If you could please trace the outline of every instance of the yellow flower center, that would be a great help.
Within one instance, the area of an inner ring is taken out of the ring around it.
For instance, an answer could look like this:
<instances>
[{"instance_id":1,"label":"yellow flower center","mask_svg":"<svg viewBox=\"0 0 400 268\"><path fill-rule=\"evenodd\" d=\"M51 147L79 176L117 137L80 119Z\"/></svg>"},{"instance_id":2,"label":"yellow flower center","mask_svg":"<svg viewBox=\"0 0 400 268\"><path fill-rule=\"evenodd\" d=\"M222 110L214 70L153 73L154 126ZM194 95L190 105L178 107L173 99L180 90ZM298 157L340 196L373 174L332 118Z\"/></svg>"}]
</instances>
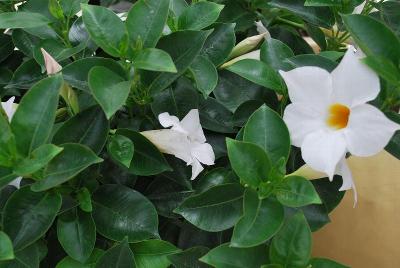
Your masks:
<instances>
[{"instance_id":1,"label":"yellow flower center","mask_svg":"<svg viewBox=\"0 0 400 268\"><path fill-rule=\"evenodd\" d=\"M328 125L329 126L335 129L341 129L346 127L348 123L350 113L350 109L346 106L338 103L334 103L336 104L333 104L329 107L328 116L326 121Z\"/></svg>"}]
</instances>

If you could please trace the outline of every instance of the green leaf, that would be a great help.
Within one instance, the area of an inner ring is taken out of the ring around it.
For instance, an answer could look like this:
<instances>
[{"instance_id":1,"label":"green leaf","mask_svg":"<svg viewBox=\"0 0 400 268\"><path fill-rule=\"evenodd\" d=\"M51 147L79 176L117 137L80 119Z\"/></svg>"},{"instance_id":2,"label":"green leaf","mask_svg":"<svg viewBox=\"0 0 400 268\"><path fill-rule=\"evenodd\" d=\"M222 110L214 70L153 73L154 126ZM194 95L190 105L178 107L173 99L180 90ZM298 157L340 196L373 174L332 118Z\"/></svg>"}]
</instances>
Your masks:
<instances>
[{"instance_id":1,"label":"green leaf","mask_svg":"<svg viewBox=\"0 0 400 268\"><path fill-rule=\"evenodd\" d=\"M159 151L154 145L143 136L139 133L126 129L118 129L116 134L125 136L133 142L135 151L133 157L129 170L134 174L144 176L156 175L165 171L171 170L163 155Z\"/></svg>"},{"instance_id":2,"label":"green leaf","mask_svg":"<svg viewBox=\"0 0 400 268\"><path fill-rule=\"evenodd\" d=\"M279 93L285 92L285 88L284 83L280 75L273 69L263 62L258 60L250 59L243 59L230 66L226 69L241 76L246 79L250 80L252 82L265 87L273 90Z\"/></svg>"},{"instance_id":3,"label":"green leaf","mask_svg":"<svg viewBox=\"0 0 400 268\"><path fill-rule=\"evenodd\" d=\"M137 191L121 185L102 185L97 189L92 198L94 207L93 214L94 220L96 224L97 230L100 234L109 239L116 241L122 241L127 236L129 242L137 242L156 237L158 237L158 215L152 203L145 197Z\"/></svg>"},{"instance_id":4,"label":"green leaf","mask_svg":"<svg viewBox=\"0 0 400 268\"><path fill-rule=\"evenodd\" d=\"M274 111L267 106L263 105L251 115L245 127L243 141L253 143L258 145L266 151L268 156L273 164L277 163L282 157L287 161L290 150L290 137L288 129L282 118Z\"/></svg>"},{"instance_id":5,"label":"green leaf","mask_svg":"<svg viewBox=\"0 0 400 268\"><path fill-rule=\"evenodd\" d=\"M182 75L191 64L199 53L207 37L210 33L210 31L178 31L163 37L158 43L157 48L164 50L170 55L176 67L177 71L176 73L149 73L146 77L151 83L149 89L152 94L153 94L162 90L169 86L175 80Z\"/></svg>"},{"instance_id":6,"label":"green leaf","mask_svg":"<svg viewBox=\"0 0 400 268\"><path fill-rule=\"evenodd\" d=\"M103 161L102 159L97 157L89 148L83 145L72 143L68 143L61 145L64 150L51 161L50 161L45 170L44 174L44 178L32 184L31 189L36 192L47 190L54 187L59 185L67 181L75 176L88 167L94 164L99 163Z\"/></svg>"},{"instance_id":7,"label":"green leaf","mask_svg":"<svg viewBox=\"0 0 400 268\"><path fill-rule=\"evenodd\" d=\"M17 163L14 169L15 173L22 176L31 174L37 171L46 165L64 149L52 144L44 144L39 147L32 152L28 158L23 159Z\"/></svg>"},{"instance_id":8,"label":"green leaf","mask_svg":"<svg viewBox=\"0 0 400 268\"><path fill-rule=\"evenodd\" d=\"M205 192L187 198L174 212L180 214L188 221L200 229L210 232L215 232L225 230L232 227L240 217L242 208L241 207L244 189L238 184L235 183L231 184L223 184L211 188Z\"/></svg>"},{"instance_id":9,"label":"green leaf","mask_svg":"<svg viewBox=\"0 0 400 268\"><path fill-rule=\"evenodd\" d=\"M218 80L218 75L217 71L212 62L205 57L200 55L199 54L191 65L189 69L193 76L197 86L197 89L202 93L205 98L213 91L217 84Z\"/></svg>"},{"instance_id":10,"label":"green leaf","mask_svg":"<svg viewBox=\"0 0 400 268\"><path fill-rule=\"evenodd\" d=\"M267 154L262 148L255 144L246 142L238 141L228 138L226 140L228 152L229 159L232 167L235 172L238 176L243 184L247 184L252 187L257 188L262 182L267 180L268 175L271 169L271 164Z\"/></svg>"},{"instance_id":11,"label":"green leaf","mask_svg":"<svg viewBox=\"0 0 400 268\"><path fill-rule=\"evenodd\" d=\"M113 72L121 76L122 78L126 76L125 72L121 65L112 59L96 57L87 57L89 58L84 58L73 62L67 66L63 67L62 73L65 80L67 82L72 86L79 89L83 90L87 92L91 92L88 86L88 76L89 72L93 67L98 66L102 66L107 68Z\"/></svg>"},{"instance_id":12,"label":"green leaf","mask_svg":"<svg viewBox=\"0 0 400 268\"><path fill-rule=\"evenodd\" d=\"M7 234L1 231L0 232L0 261L9 260L14 259L15 257L13 249L13 246L11 241Z\"/></svg>"},{"instance_id":13,"label":"green leaf","mask_svg":"<svg viewBox=\"0 0 400 268\"><path fill-rule=\"evenodd\" d=\"M132 268L136 267L135 262L134 256L129 246L127 239L124 239L121 244L118 244L107 250L100 258L96 264L95 268L111 268L109 267L118 268Z\"/></svg>"},{"instance_id":14,"label":"green leaf","mask_svg":"<svg viewBox=\"0 0 400 268\"><path fill-rule=\"evenodd\" d=\"M42 15L38 13L28 12L24 12L18 11L20 12L8 12L0 13L0 29L4 29L11 28L13 29L18 28L30 28L44 26L50 23L49 19Z\"/></svg>"},{"instance_id":15,"label":"green leaf","mask_svg":"<svg viewBox=\"0 0 400 268\"><path fill-rule=\"evenodd\" d=\"M320 268L349 268L349 267L336 262L332 260L321 258L313 258L310 262L311 267Z\"/></svg>"},{"instance_id":16,"label":"green leaf","mask_svg":"<svg viewBox=\"0 0 400 268\"><path fill-rule=\"evenodd\" d=\"M94 223L93 219L90 213L82 212L78 209L74 209L70 211L65 213L64 213L58 218L57 225L57 236L60 243L62 247L69 256L74 259L81 262L85 262L89 257L94 249L96 238L96 227Z\"/></svg>"},{"instance_id":17,"label":"green leaf","mask_svg":"<svg viewBox=\"0 0 400 268\"><path fill-rule=\"evenodd\" d=\"M90 257L83 263L77 261L68 256L64 258L57 264L56 268L94 268L95 265L98 260L104 253L104 251L100 249L96 248L95 248L92 253Z\"/></svg>"},{"instance_id":18,"label":"green leaf","mask_svg":"<svg viewBox=\"0 0 400 268\"><path fill-rule=\"evenodd\" d=\"M169 54L162 50L154 48L147 48L139 51L133 61L133 66L139 69L147 70L151 71L164 72L176 73L177 71L173 61Z\"/></svg>"},{"instance_id":19,"label":"green leaf","mask_svg":"<svg viewBox=\"0 0 400 268\"><path fill-rule=\"evenodd\" d=\"M94 106L90 108L83 111L72 117L68 120L58 129L53 138L53 143L58 145L66 143L77 143L88 146L91 149L96 153L99 153L102 149L106 141L108 135L109 129L109 123L104 114L98 106Z\"/></svg>"},{"instance_id":20,"label":"green leaf","mask_svg":"<svg viewBox=\"0 0 400 268\"><path fill-rule=\"evenodd\" d=\"M287 267L307 267L311 254L311 244L312 242L311 231L305 218L302 212L298 212L290 218L289 218L285 224L273 239L270 248L270 258L273 263L281 264Z\"/></svg>"},{"instance_id":21,"label":"green leaf","mask_svg":"<svg viewBox=\"0 0 400 268\"><path fill-rule=\"evenodd\" d=\"M200 30L210 25L217 20L221 11L225 6L214 3L206 1L198 2L191 5L182 12L178 19L178 28L181 30Z\"/></svg>"},{"instance_id":22,"label":"green leaf","mask_svg":"<svg viewBox=\"0 0 400 268\"><path fill-rule=\"evenodd\" d=\"M397 65L400 60L400 41L390 29L381 22L368 16L362 15L343 15L342 18L347 29L351 34L352 37L364 53L368 56L377 56L383 57L393 62Z\"/></svg>"},{"instance_id":23,"label":"green leaf","mask_svg":"<svg viewBox=\"0 0 400 268\"><path fill-rule=\"evenodd\" d=\"M134 145L132 141L128 138L124 136L120 135L115 135L111 137L107 147L107 150L110 155L116 162L120 163L126 167L129 168L130 165L134 154Z\"/></svg>"},{"instance_id":24,"label":"green leaf","mask_svg":"<svg viewBox=\"0 0 400 268\"><path fill-rule=\"evenodd\" d=\"M43 79L32 87L24 96L21 100L11 122L11 127L16 139L18 149L21 154L28 156L32 151L48 141L54 123L59 97L59 92L63 82L61 75L57 75Z\"/></svg>"},{"instance_id":25,"label":"green leaf","mask_svg":"<svg viewBox=\"0 0 400 268\"><path fill-rule=\"evenodd\" d=\"M335 21L334 15L332 11L328 8L322 7L316 7L304 6L304 0L272 0L270 3L271 6L278 8L285 9L289 11L307 21L318 26L322 26L322 27L330 29L334 25Z\"/></svg>"},{"instance_id":26,"label":"green leaf","mask_svg":"<svg viewBox=\"0 0 400 268\"><path fill-rule=\"evenodd\" d=\"M263 243L272 237L280 228L284 220L284 210L282 205L274 199L259 199L257 192L251 188L247 188L244 195L243 206L243 215L240 220L236 223L231 240L230 246L235 247L253 247Z\"/></svg>"},{"instance_id":27,"label":"green leaf","mask_svg":"<svg viewBox=\"0 0 400 268\"><path fill-rule=\"evenodd\" d=\"M156 268L168 268L171 264L167 257L168 255L181 251L171 243L161 240L148 240L142 242L131 244L131 248L134 253L135 257L136 267L141 268L149 268L147 267Z\"/></svg>"},{"instance_id":28,"label":"green leaf","mask_svg":"<svg viewBox=\"0 0 400 268\"><path fill-rule=\"evenodd\" d=\"M96 100L100 105L105 113L109 120L114 114L117 111L124 105L128 97L130 91L131 83L128 81L124 81L124 79L118 75L106 68L101 66L91 68L88 78L89 87L93 95Z\"/></svg>"},{"instance_id":29,"label":"green leaf","mask_svg":"<svg viewBox=\"0 0 400 268\"><path fill-rule=\"evenodd\" d=\"M210 266L206 264L199 261L200 258L205 255L210 250L207 248L202 246L198 246L196 247L190 248L184 251L173 254L168 255L167 257L174 267L181 268L206 268L210 267Z\"/></svg>"},{"instance_id":30,"label":"green leaf","mask_svg":"<svg viewBox=\"0 0 400 268\"><path fill-rule=\"evenodd\" d=\"M81 5L82 11L82 16L85 26L91 37L94 42L98 45L107 53L112 56L117 57L125 53L122 42L128 38L124 24L120 18L112 11L104 7L92 5L83 4Z\"/></svg>"},{"instance_id":31,"label":"green leaf","mask_svg":"<svg viewBox=\"0 0 400 268\"><path fill-rule=\"evenodd\" d=\"M293 52L289 46L277 39L269 38L263 44L260 49L260 59L275 70L282 70L286 71L291 69L291 67L285 60L294 56Z\"/></svg>"},{"instance_id":32,"label":"green leaf","mask_svg":"<svg viewBox=\"0 0 400 268\"><path fill-rule=\"evenodd\" d=\"M135 47L140 44L143 48L151 48L155 47L161 35L168 16L168 9L170 1L168 0L138 0L132 7L128 13L126 21L126 28L127 28L131 44Z\"/></svg>"},{"instance_id":33,"label":"green leaf","mask_svg":"<svg viewBox=\"0 0 400 268\"><path fill-rule=\"evenodd\" d=\"M53 222L61 206L61 195L51 192L35 192L31 191L29 186L21 188L13 193L4 207L3 222L2 220L3 231L8 234L13 243L14 249L17 250L23 249L33 243L46 233Z\"/></svg>"},{"instance_id":34,"label":"green leaf","mask_svg":"<svg viewBox=\"0 0 400 268\"><path fill-rule=\"evenodd\" d=\"M322 202L317 193L312 183L306 179L302 177L298 176L290 176L285 178L282 184L276 191L276 196L279 201L284 205L290 207L296 207L305 206L311 204L321 204Z\"/></svg>"},{"instance_id":35,"label":"green leaf","mask_svg":"<svg viewBox=\"0 0 400 268\"><path fill-rule=\"evenodd\" d=\"M201 55L205 56L216 66L218 66L225 62L225 61L229 56L232 50L235 45L236 40L235 31L235 23L217 23L213 25L214 30L207 38L201 51Z\"/></svg>"},{"instance_id":36,"label":"green leaf","mask_svg":"<svg viewBox=\"0 0 400 268\"><path fill-rule=\"evenodd\" d=\"M229 244L223 244L209 251L207 255L203 256L200 260L215 267L222 268L244 267L249 268L258 268L263 264L267 263L268 259L267 253L267 249L265 245L261 245L256 247L246 248L238 248L230 247Z\"/></svg>"}]
</instances>

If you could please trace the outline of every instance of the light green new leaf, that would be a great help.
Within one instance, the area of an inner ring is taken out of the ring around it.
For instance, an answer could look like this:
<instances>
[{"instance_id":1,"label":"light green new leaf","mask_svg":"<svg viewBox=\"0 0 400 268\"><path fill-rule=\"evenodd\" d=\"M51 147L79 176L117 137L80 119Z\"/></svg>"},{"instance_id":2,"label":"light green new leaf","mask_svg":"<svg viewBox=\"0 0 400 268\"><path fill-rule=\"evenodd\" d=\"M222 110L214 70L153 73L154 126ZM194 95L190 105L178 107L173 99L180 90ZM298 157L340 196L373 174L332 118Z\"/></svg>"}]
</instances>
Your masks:
<instances>
[{"instance_id":1,"label":"light green new leaf","mask_svg":"<svg viewBox=\"0 0 400 268\"><path fill-rule=\"evenodd\" d=\"M63 150L63 148L56 146L52 144L44 144L39 147L32 152L28 158L23 159L18 163L14 169L14 172L20 176L32 174L42 168Z\"/></svg>"},{"instance_id":2,"label":"light green new leaf","mask_svg":"<svg viewBox=\"0 0 400 268\"><path fill-rule=\"evenodd\" d=\"M63 82L61 74L44 79L34 85L24 96L21 100L11 122L11 129L15 136L18 150L22 155L27 156L35 149L47 142L51 133L56 115L56 111L58 104L59 96L59 92Z\"/></svg>"},{"instance_id":3,"label":"light green new leaf","mask_svg":"<svg viewBox=\"0 0 400 268\"><path fill-rule=\"evenodd\" d=\"M21 12L8 12L0 13L0 29L4 29L11 28L13 29L18 28L30 28L44 26L50 23L50 20L44 16L38 13L28 12L23 12L19 11Z\"/></svg>"},{"instance_id":4,"label":"light green new leaf","mask_svg":"<svg viewBox=\"0 0 400 268\"><path fill-rule=\"evenodd\" d=\"M89 87L95 99L99 103L107 117L109 119L113 116L115 112L119 110L125 103L129 95L131 82L127 81L124 81L124 79L118 75L105 67L99 66L91 69L89 73L88 80Z\"/></svg>"},{"instance_id":5,"label":"light green new leaf","mask_svg":"<svg viewBox=\"0 0 400 268\"><path fill-rule=\"evenodd\" d=\"M107 150L111 157L116 161L120 163L126 167L129 168L130 165L134 154L134 145L130 138L120 135L115 135L111 137L107 147Z\"/></svg>"},{"instance_id":6,"label":"light green new leaf","mask_svg":"<svg viewBox=\"0 0 400 268\"><path fill-rule=\"evenodd\" d=\"M236 223L231 240L231 246L236 247L252 247L263 243L269 239L278 231L282 224L284 219L284 208L280 203L273 199L259 199L257 192L251 188L247 188L245 192L243 203L244 208L242 218Z\"/></svg>"},{"instance_id":7,"label":"light green new leaf","mask_svg":"<svg viewBox=\"0 0 400 268\"><path fill-rule=\"evenodd\" d=\"M225 6L211 2L205 1L200 1L202 2L197 2L193 4L184 10L178 19L178 28L182 30L200 30L210 25L217 20L221 11Z\"/></svg>"},{"instance_id":8,"label":"light green new leaf","mask_svg":"<svg viewBox=\"0 0 400 268\"><path fill-rule=\"evenodd\" d=\"M218 74L216 69L213 63L204 56L198 55L194 61L191 65L189 69L194 77L198 90L202 93L205 98L207 98L209 94L213 91L216 86L218 82Z\"/></svg>"},{"instance_id":9,"label":"light green new leaf","mask_svg":"<svg viewBox=\"0 0 400 268\"><path fill-rule=\"evenodd\" d=\"M45 170L44 174L44 178L32 184L31 189L36 192L43 191L52 188L61 184L67 181L72 178L91 165L104 161L95 155L92 150L87 147L83 145L72 143L67 143L60 146L65 149L51 161L50 161Z\"/></svg>"},{"instance_id":10,"label":"light green new leaf","mask_svg":"<svg viewBox=\"0 0 400 268\"><path fill-rule=\"evenodd\" d=\"M7 234L1 231L0 232L0 261L9 260L14 259L15 258L13 250L13 246L11 241Z\"/></svg>"},{"instance_id":11,"label":"light green new leaf","mask_svg":"<svg viewBox=\"0 0 400 268\"><path fill-rule=\"evenodd\" d=\"M276 196L279 201L284 205L290 207L298 207L305 206L311 204L321 204L322 202L312 183L308 180L302 177L296 176L290 176L285 178L281 185L276 191Z\"/></svg>"},{"instance_id":12,"label":"light green new leaf","mask_svg":"<svg viewBox=\"0 0 400 268\"><path fill-rule=\"evenodd\" d=\"M163 29L167 19L170 0L138 0L132 7L128 13L126 21L126 27L129 35L131 46L135 47L139 45L139 48L151 48L155 47L158 41L161 36Z\"/></svg>"},{"instance_id":13,"label":"light green new leaf","mask_svg":"<svg viewBox=\"0 0 400 268\"><path fill-rule=\"evenodd\" d=\"M167 72L176 73L177 71L176 67L172 60L172 59L168 53L162 50L154 48L148 48L142 50L138 52L137 56L133 60L133 66L138 69L148 70L150 71Z\"/></svg>"},{"instance_id":14,"label":"light green new leaf","mask_svg":"<svg viewBox=\"0 0 400 268\"><path fill-rule=\"evenodd\" d=\"M229 159L233 169L240 179L242 183L247 184L255 188L257 188L261 182L266 181L266 180L271 169L271 164L267 154L261 147L255 144L247 142L238 141L228 138L226 140Z\"/></svg>"}]
</instances>

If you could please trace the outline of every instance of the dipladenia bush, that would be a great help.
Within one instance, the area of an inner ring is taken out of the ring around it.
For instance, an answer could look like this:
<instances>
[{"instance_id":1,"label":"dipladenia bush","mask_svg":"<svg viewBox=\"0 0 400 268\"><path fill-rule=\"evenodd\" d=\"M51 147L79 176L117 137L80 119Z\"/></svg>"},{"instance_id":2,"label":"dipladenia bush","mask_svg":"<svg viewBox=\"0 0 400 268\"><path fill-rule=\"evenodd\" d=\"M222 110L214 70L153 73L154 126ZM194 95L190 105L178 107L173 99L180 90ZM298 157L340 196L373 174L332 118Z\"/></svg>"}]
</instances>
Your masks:
<instances>
[{"instance_id":1,"label":"dipladenia bush","mask_svg":"<svg viewBox=\"0 0 400 268\"><path fill-rule=\"evenodd\" d=\"M312 255L312 233L329 222L329 214L340 202L346 190L351 190L356 206L358 178L353 178L346 162L348 156L371 156L385 149L400 158L399 110L400 98L400 1L324 0L227 0L205 1L161 0L120 1L56 0L0 0L0 6L0 210L0 267L119 267L162 268L173 267L262 268L348 267L335 261ZM317 179L309 180L311 170L323 173Z\"/></svg>"}]
</instances>

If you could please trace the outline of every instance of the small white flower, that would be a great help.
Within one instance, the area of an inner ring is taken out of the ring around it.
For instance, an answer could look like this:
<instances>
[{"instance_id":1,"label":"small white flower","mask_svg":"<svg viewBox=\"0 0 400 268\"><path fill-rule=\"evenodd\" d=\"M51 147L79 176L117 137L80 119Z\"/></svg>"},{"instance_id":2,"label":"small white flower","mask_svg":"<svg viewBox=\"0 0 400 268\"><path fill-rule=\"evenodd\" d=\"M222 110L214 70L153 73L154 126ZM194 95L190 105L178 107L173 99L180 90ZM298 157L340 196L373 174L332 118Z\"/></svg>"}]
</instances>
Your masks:
<instances>
[{"instance_id":1,"label":"small white flower","mask_svg":"<svg viewBox=\"0 0 400 268\"><path fill-rule=\"evenodd\" d=\"M364 56L361 51L355 52L354 47L350 47L339 65L330 73L320 67L301 67L287 72L279 71L286 83L292 103L288 105L284 113L284 119L290 131L292 144L301 148L303 158L310 167L316 170L327 174L331 181L335 174L341 175L343 179L343 184L340 190L347 190L355 187L351 174L345 160L345 156L347 152L357 156L371 156L379 152L383 149L400 126L386 118L382 112L373 106L365 103L376 98L380 90L379 77L365 65L361 63L360 58ZM355 191L355 203L357 197Z\"/></svg>"},{"instance_id":2,"label":"small white flower","mask_svg":"<svg viewBox=\"0 0 400 268\"><path fill-rule=\"evenodd\" d=\"M47 70L47 75L50 75L55 74L61 71L62 70L62 66L45 50L42 47L41 50L45 62L46 72Z\"/></svg>"},{"instance_id":3,"label":"small white flower","mask_svg":"<svg viewBox=\"0 0 400 268\"><path fill-rule=\"evenodd\" d=\"M180 121L176 116L172 116L166 112L159 115L158 118L161 125L166 128L171 126L171 129L154 130L141 132L141 134L151 141L161 152L173 155L178 158L186 162L187 164L192 166L192 180L196 178L203 169L201 163L208 165L213 165L215 160L215 156L211 145L207 143L202 128L200 124L199 113L197 109L193 109Z\"/></svg>"},{"instance_id":4,"label":"small white flower","mask_svg":"<svg viewBox=\"0 0 400 268\"><path fill-rule=\"evenodd\" d=\"M9 100L5 102L1 102L1 105L3 109L7 115L9 121L11 121L12 118L16 110L17 106L18 105L14 103L15 98L14 96L9 99ZM10 183L8 184L14 186L17 188L20 188L20 183L22 179L22 177L18 177Z\"/></svg>"}]
</instances>

